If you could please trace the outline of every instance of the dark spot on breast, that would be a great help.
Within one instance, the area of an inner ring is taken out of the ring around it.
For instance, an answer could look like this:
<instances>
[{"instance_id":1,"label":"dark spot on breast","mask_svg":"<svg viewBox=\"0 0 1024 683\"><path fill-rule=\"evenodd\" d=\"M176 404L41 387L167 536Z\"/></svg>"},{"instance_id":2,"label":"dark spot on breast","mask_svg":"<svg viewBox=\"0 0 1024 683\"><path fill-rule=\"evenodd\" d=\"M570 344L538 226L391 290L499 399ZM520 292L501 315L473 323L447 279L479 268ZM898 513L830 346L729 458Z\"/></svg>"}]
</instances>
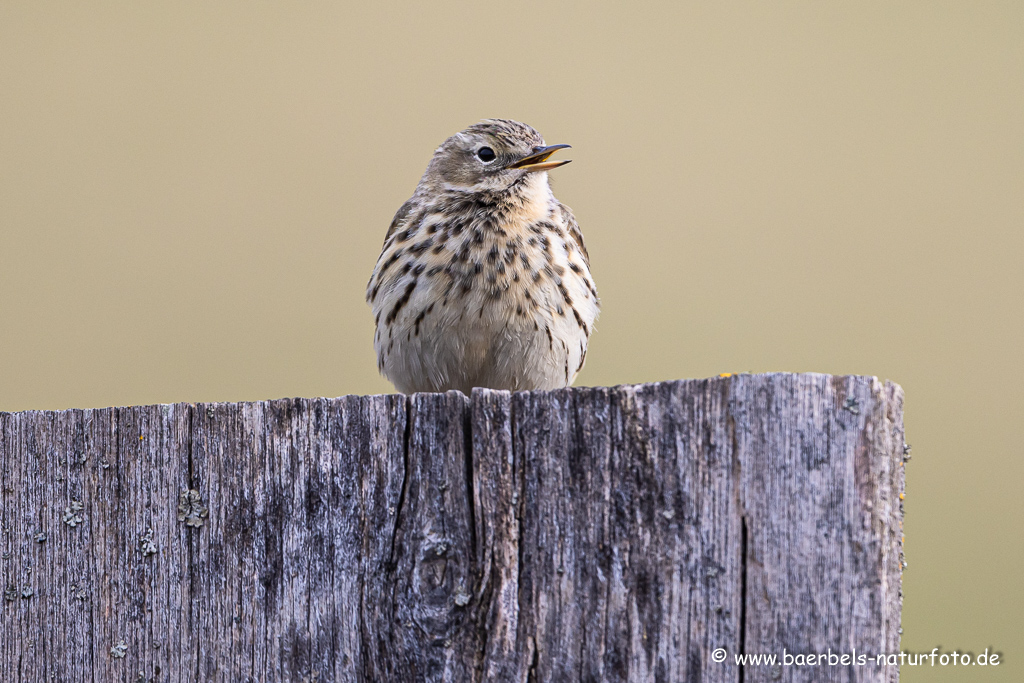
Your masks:
<instances>
[{"instance_id":1,"label":"dark spot on breast","mask_svg":"<svg viewBox=\"0 0 1024 683\"><path fill-rule=\"evenodd\" d=\"M381 268L378 275L378 282L382 279L384 274L404 253L404 248L397 248L385 262Z\"/></svg>"},{"instance_id":2,"label":"dark spot on breast","mask_svg":"<svg viewBox=\"0 0 1024 683\"><path fill-rule=\"evenodd\" d=\"M571 306L571 309L578 324L583 331L586 336L589 336L589 331L588 327L583 320L576 308Z\"/></svg>"},{"instance_id":3,"label":"dark spot on breast","mask_svg":"<svg viewBox=\"0 0 1024 683\"><path fill-rule=\"evenodd\" d=\"M576 264L571 262L569 264L569 268L575 273L579 274L581 271L580 267Z\"/></svg>"},{"instance_id":4,"label":"dark spot on breast","mask_svg":"<svg viewBox=\"0 0 1024 683\"><path fill-rule=\"evenodd\" d=\"M492 245L491 249L488 252L486 257L489 262L493 262L497 261L498 256L499 252L497 245Z\"/></svg>"},{"instance_id":5,"label":"dark spot on breast","mask_svg":"<svg viewBox=\"0 0 1024 683\"><path fill-rule=\"evenodd\" d=\"M410 248L410 252L414 254L420 254L425 251L433 245L434 241L432 237L428 237Z\"/></svg>"},{"instance_id":6,"label":"dark spot on breast","mask_svg":"<svg viewBox=\"0 0 1024 683\"><path fill-rule=\"evenodd\" d=\"M417 280L414 279L407 285L405 290L392 309L389 313L386 319L386 324L392 324L401 310L408 302L411 295L417 284Z\"/></svg>"},{"instance_id":7,"label":"dark spot on breast","mask_svg":"<svg viewBox=\"0 0 1024 683\"><path fill-rule=\"evenodd\" d=\"M558 283L558 288L566 304L571 306L573 302L564 284Z\"/></svg>"},{"instance_id":8,"label":"dark spot on breast","mask_svg":"<svg viewBox=\"0 0 1024 683\"><path fill-rule=\"evenodd\" d=\"M427 271L427 275L432 277L436 275L442 270L442 266L433 266Z\"/></svg>"}]
</instances>

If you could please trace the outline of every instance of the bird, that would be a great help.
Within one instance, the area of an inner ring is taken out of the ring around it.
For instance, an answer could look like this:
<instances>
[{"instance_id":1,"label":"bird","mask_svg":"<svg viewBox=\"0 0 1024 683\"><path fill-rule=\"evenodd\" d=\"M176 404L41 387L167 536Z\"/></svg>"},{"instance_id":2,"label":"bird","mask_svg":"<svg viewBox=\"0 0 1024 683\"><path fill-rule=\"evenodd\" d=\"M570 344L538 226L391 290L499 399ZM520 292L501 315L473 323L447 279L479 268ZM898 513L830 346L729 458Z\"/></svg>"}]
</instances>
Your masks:
<instances>
[{"instance_id":1,"label":"bird","mask_svg":"<svg viewBox=\"0 0 1024 683\"><path fill-rule=\"evenodd\" d=\"M547 172L572 161L549 158L568 144L547 145L540 133L529 125L509 119L485 119L446 139L435 151L411 198L394 215L365 292L375 320L374 342L379 372L404 394L458 390L468 395L474 387L515 391L555 389L570 386L584 365L589 339L601 307L582 234L572 211L553 196Z\"/></svg>"}]
</instances>

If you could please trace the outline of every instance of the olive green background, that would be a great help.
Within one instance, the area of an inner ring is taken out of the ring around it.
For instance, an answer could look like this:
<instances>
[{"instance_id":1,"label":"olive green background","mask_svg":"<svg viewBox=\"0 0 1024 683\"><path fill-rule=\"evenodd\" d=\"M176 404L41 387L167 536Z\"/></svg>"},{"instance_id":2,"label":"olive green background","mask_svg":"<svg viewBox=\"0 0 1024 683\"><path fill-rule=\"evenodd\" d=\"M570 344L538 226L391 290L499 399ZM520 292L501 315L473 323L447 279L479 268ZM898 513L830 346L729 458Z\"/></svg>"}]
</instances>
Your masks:
<instances>
[{"instance_id":1,"label":"olive green background","mask_svg":"<svg viewBox=\"0 0 1024 683\"><path fill-rule=\"evenodd\" d=\"M0 411L189 401L228 401L390 391L376 371L364 288L393 213L411 193L436 145L480 117L510 117L532 124L552 143L571 143L573 163L550 174L558 197L572 207L585 234L604 307L579 384L617 384L745 371L811 371L878 375L902 383L913 459L908 466L904 638L906 650L997 650L1006 664L981 670L904 668L904 681L1021 679L1024 548L1020 419L1024 332L1024 2L900 3L428 3L404 5L286 2L56 3L17 1L0 3Z\"/></svg>"}]
</instances>

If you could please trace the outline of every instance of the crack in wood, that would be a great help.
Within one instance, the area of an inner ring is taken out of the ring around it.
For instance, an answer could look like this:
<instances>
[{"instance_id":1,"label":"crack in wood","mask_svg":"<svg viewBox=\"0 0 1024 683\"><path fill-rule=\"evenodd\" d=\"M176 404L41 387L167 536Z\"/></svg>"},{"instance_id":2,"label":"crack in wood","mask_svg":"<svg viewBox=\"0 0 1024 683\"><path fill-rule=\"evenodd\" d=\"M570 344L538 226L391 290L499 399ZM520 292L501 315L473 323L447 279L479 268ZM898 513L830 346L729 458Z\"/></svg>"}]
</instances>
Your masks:
<instances>
[{"instance_id":1,"label":"crack in wood","mask_svg":"<svg viewBox=\"0 0 1024 683\"><path fill-rule=\"evenodd\" d=\"M739 633L738 653L741 657L747 654L746 641L747 589L748 545L748 522L745 515L741 519L741 533L740 554L741 564L740 568L739 613L738 619ZM745 664L742 660L738 666L738 683L745 683Z\"/></svg>"}]
</instances>

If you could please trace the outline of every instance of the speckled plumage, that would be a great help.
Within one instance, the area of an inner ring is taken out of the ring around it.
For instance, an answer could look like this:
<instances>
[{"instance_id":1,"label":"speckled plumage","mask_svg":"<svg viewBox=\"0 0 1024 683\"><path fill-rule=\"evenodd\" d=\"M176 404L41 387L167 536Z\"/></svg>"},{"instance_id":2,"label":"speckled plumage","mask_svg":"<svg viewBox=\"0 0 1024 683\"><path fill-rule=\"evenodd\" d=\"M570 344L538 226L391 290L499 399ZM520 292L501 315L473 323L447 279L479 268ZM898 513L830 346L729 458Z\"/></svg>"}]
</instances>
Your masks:
<instances>
[{"instance_id":1,"label":"speckled plumage","mask_svg":"<svg viewBox=\"0 0 1024 683\"><path fill-rule=\"evenodd\" d=\"M366 292L376 320L375 344L379 370L403 393L457 389L467 393L475 386L512 390L551 389L570 385L584 364L588 340L599 310L599 300L589 269L589 258L574 216L551 192L546 171L566 162L545 161L560 146L547 147L537 130L512 120L487 119L451 137L437 149L412 198L396 212Z\"/></svg>"}]
</instances>

